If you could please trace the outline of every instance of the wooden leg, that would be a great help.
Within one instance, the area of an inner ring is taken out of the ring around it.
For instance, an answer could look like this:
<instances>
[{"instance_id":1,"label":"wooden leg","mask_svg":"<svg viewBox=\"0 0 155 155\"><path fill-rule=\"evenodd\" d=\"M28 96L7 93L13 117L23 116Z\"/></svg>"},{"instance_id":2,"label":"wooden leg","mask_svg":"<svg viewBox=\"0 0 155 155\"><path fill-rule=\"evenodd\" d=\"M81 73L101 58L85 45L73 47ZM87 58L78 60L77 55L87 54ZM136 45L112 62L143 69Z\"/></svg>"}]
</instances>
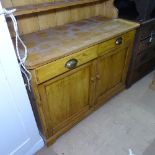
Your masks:
<instances>
[{"instance_id":1,"label":"wooden leg","mask_svg":"<svg viewBox=\"0 0 155 155\"><path fill-rule=\"evenodd\" d=\"M155 75L151 85L151 89L155 90Z\"/></svg>"}]
</instances>

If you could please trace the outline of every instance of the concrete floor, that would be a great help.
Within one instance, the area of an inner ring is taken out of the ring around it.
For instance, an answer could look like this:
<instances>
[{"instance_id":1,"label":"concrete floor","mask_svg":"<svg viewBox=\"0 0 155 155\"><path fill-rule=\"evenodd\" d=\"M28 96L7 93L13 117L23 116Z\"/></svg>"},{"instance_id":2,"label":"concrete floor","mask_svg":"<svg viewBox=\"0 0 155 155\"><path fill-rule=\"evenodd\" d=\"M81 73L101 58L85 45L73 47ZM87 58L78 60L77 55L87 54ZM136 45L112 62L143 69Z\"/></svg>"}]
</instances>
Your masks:
<instances>
[{"instance_id":1,"label":"concrete floor","mask_svg":"<svg viewBox=\"0 0 155 155\"><path fill-rule=\"evenodd\" d=\"M35 155L129 155L129 149L132 149L134 155L155 155L155 91L148 88L152 80L154 73L151 73L140 81L131 87L130 89L126 90L110 100L110 101L98 110L89 116L57 140L56 143L48 148L45 147Z\"/></svg>"}]
</instances>

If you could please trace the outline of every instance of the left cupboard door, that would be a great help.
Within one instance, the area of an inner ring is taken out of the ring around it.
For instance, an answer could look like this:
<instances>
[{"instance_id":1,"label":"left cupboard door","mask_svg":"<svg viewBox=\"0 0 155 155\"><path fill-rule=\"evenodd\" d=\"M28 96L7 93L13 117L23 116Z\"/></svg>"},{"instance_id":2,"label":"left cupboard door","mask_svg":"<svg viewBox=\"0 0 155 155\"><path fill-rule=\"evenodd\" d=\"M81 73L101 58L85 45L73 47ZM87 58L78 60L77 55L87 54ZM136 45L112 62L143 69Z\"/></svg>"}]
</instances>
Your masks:
<instances>
[{"instance_id":1,"label":"left cupboard door","mask_svg":"<svg viewBox=\"0 0 155 155\"><path fill-rule=\"evenodd\" d=\"M41 104L42 110L44 114L45 120L47 127L48 135L49 137L58 132L63 132L68 129L81 119L88 114L91 108L92 102L92 91L94 86L94 82L91 82L91 81L93 74L93 67L92 63L88 63L84 65L68 72L48 81L44 83L39 86L39 91L42 103Z\"/></svg>"}]
</instances>

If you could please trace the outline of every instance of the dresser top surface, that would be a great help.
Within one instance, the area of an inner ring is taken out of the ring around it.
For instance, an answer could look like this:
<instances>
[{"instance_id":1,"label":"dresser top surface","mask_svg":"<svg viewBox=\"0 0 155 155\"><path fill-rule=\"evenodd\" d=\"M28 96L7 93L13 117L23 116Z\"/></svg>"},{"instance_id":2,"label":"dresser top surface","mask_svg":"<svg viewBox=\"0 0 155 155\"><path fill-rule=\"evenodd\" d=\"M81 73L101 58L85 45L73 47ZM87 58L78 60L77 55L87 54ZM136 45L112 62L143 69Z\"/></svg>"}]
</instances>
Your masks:
<instances>
[{"instance_id":1,"label":"dresser top surface","mask_svg":"<svg viewBox=\"0 0 155 155\"><path fill-rule=\"evenodd\" d=\"M125 20L119 19L109 19L102 17L95 17L87 19L81 21L68 24L54 28L52 28L29 34L22 36L22 38L24 42L28 48L28 58L26 62L26 66L30 69L34 69L57 59L64 57L73 53L94 45L112 38L134 29L138 27L139 25L138 23L130 22Z\"/></svg>"}]
</instances>

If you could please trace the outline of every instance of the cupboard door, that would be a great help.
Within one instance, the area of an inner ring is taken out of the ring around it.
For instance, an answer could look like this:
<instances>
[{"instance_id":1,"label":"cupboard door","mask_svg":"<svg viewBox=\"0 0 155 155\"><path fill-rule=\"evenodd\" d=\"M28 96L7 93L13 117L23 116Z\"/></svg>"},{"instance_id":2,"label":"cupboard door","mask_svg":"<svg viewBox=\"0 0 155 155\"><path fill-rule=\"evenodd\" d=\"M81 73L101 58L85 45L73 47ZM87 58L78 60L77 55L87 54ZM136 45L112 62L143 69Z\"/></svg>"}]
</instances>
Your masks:
<instances>
[{"instance_id":1,"label":"cupboard door","mask_svg":"<svg viewBox=\"0 0 155 155\"><path fill-rule=\"evenodd\" d=\"M68 125L73 124L86 114L89 110L91 106L91 103L89 98L92 87L90 84L90 82L92 71L92 65L93 64L89 63L87 64L82 66L58 77L52 80L48 81L44 83L39 86L40 96L41 96L43 112L45 116L49 134L50 135L55 133L62 129Z\"/></svg>"},{"instance_id":2,"label":"cupboard door","mask_svg":"<svg viewBox=\"0 0 155 155\"><path fill-rule=\"evenodd\" d=\"M97 74L96 91L96 96L97 100L99 98L106 93L118 85L124 85L124 80L125 76L124 75L126 71L127 64L126 57L127 59L128 48L126 47L115 50L113 50L108 54L101 57L97 60Z\"/></svg>"}]
</instances>

